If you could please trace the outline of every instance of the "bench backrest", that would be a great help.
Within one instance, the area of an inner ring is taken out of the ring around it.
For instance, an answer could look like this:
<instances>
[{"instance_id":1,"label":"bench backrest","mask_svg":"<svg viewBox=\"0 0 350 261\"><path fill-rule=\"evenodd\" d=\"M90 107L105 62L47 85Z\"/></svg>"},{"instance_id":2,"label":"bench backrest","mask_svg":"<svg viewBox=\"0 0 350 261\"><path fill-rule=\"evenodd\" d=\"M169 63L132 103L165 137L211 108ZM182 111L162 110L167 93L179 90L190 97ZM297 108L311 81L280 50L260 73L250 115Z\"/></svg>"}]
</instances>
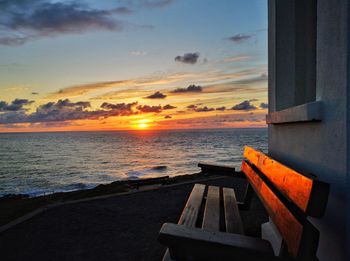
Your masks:
<instances>
[{"instance_id":1,"label":"bench backrest","mask_svg":"<svg viewBox=\"0 0 350 261\"><path fill-rule=\"evenodd\" d=\"M299 259L312 260L315 256L318 244L319 234L318 230L307 220L307 216L318 217L322 217L326 207L329 190L329 185L318 180L315 176L302 174L280 163L264 154L249 147L245 147L244 152L244 159L242 162L242 171L246 176L249 182L264 205L270 217L276 226L283 238L283 242L285 247L291 256Z\"/></svg>"}]
</instances>

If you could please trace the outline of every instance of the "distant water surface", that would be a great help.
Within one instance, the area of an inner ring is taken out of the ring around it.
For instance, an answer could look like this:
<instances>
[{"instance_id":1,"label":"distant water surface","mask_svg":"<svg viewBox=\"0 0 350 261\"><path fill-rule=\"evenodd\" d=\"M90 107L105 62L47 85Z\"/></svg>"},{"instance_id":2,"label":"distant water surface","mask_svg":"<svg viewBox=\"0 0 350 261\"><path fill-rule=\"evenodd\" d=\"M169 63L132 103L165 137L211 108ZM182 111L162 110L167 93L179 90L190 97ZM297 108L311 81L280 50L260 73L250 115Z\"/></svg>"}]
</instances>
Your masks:
<instances>
[{"instance_id":1,"label":"distant water surface","mask_svg":"<svg viewBox=\"0 0 350 261\"><path fill-rule=\"evenodd\" d=\"M16 133L0 134L0 196L8 194L23 194L38 195L61 191L69 191L93 187L99 184L108 183L116 180L163 176L172 176L190 174L199 172L197 164L201 162L233 166L239 169L242 158L243 145L249 145L266 152L267 148L267 129L212 129L209 130L143 131L125 132L73 132L51 133Z\"/></svg>"}]
</instances>

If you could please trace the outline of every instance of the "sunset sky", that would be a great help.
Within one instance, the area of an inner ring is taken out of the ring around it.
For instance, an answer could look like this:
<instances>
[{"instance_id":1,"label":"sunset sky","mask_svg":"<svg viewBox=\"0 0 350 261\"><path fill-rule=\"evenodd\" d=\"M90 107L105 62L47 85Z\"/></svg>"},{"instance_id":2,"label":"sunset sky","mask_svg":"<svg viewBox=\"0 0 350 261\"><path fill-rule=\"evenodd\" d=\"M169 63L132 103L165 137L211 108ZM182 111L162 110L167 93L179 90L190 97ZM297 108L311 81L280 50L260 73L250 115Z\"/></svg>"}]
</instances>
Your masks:
<instances>
[{"instance_id":1,"label":"sunset sky","mask_svg":"<svg viewBox=\"0 0 350 261\"><path fill-rule=\"evenodd\" d=\"M267 102L267 3L263 0L106 0L99 1L19 0L0 0L0 132L91 130L160 129L236 127L264 127Z\"/></svg>"}]
</instances>

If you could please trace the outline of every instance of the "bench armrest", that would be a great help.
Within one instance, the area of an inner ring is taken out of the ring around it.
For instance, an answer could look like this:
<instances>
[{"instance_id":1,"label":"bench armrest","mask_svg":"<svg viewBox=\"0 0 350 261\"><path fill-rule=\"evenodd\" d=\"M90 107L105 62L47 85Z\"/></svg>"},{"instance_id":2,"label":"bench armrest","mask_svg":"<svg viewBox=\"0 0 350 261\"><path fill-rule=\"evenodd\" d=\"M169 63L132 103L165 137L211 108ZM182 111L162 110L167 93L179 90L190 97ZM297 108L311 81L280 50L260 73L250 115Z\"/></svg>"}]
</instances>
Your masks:
<instances>
[{"instance_id":1,"label":"bench armrest","mask_svg":"<svg viewBox=\"0 0 350 261\"><path fill-rule=\"evenodd\" d=\"M169 223L164 223L160 231L159 238L160 243L169 247L170 254L173 259L186 260L244 260L244 258L247 260L277 260L278 258L274 256L270 242L265 240L237 234L221 232L212 232L197 228L191 228L181 225Z\"/></svg>"}]
</instances>

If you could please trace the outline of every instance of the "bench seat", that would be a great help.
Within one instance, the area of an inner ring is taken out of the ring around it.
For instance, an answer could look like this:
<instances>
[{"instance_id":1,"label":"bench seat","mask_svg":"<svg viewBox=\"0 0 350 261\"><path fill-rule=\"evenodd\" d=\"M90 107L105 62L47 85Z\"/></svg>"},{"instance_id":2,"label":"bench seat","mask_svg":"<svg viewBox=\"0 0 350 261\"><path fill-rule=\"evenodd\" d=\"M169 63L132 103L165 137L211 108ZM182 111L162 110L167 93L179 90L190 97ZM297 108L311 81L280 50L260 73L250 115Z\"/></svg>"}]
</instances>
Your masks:
<instances>
[{"instance_id":1,"label":"bench seat","mask_svg":"<svg viewBox=\"0 0 350 261\"><path fill-rule=\"evenodd\" d=\"M271 245L268 241L252 237L244 236L243 226L239 212L234 189L230 188L222 188L215 186L208 186L200 184L195 184L177 224L166 223L162 226L159 237L159 242L169 247L162 261L169 260L214 260L213 254L220 249L220 260L231 260L238 255L243 257L245 256L251 260L254 256L259 258L266 257L269 261L273 255L273 251ZM223 213L222 217L219 213Z\"/></svg>"}]
</instances>

